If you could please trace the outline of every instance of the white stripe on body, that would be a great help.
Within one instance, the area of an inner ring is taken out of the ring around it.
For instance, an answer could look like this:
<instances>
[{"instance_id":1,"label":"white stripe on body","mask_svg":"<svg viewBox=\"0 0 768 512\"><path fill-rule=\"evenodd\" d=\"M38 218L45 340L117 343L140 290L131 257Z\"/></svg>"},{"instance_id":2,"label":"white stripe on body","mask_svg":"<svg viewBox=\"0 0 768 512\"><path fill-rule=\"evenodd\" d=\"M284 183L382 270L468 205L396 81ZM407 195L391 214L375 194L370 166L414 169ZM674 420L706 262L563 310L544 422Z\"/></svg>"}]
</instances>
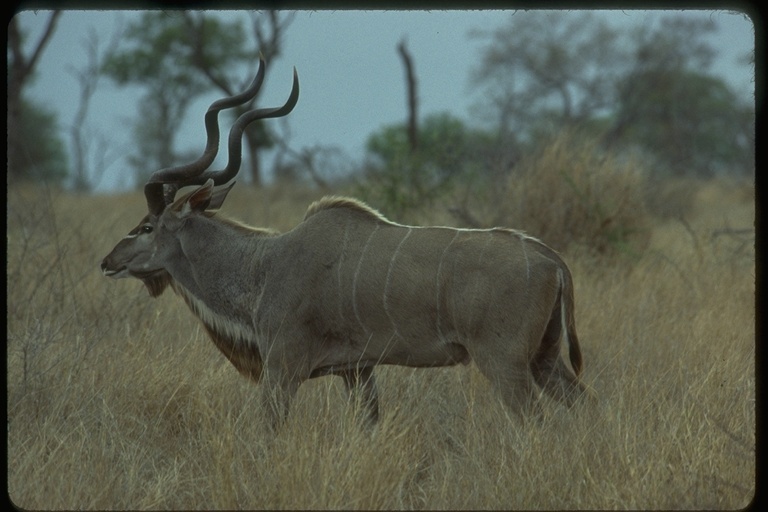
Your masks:
<instances>
[{"instance_id":1,"label":"white stripe on body","mask_svg":"<svg viewBox=\"0 0 768 512\"><path fill-rule=\"evenodd\" d=\"M440 325L441 321L440 316L440 301L441 279L440 279L442 270L443 262L448 250L457 238L460 232L457 230L454 236L445 248L441 256L438 266L436 276L436 296L435 300L437 313L436 316L436 323L438 339L443 339L443 336Z\"/></svg>"},{"instance_id":2,"label":"white stripe on body","mask_svg":"<svg viewBox=\"0 0 768 512\"><path fill-rule=\"evenodd\" d=\"M387 299L389 288L391 282L394 265L397 256L402 246L412 232L412 228L408 228L407 232L396 248L390 260L383 293L383 298L382 296L384 310L391 323L395 335L402 338L398 331L395 320L392 316L388 306Z\"/></svg>"},{"instance_id":3,"label":"white stripe on body","mask_svg":"<svg viewBox=\"0 0 768 512\"><path fill-rule=\"evenodd\" d=\"M353 310L358 323L367 335L368 331L362 321L357 304L357 285L360 272L362 267L362 263L368 248L373 237L379 228L378 223L369 236L361 252L356 270L354 275L352 287L352 294Z\"/></svg>"}]
</instances>

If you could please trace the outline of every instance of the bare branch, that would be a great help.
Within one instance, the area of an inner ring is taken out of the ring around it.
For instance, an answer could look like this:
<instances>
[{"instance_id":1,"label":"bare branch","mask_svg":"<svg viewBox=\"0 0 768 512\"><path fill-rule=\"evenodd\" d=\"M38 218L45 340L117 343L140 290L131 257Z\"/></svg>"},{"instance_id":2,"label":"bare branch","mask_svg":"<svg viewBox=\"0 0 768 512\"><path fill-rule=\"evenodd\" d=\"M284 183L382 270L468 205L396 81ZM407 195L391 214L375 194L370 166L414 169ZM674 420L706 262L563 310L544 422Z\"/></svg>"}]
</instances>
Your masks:
<instances>
[{"instance_id":1,"label":"bare branch","mask_svg":"<svg viewBox=\"0 0 768 512\"><path fill-rule=\"evenodd\" d=\"M250 12L252 28L258 50L268 62L273 62L281 54L282 38L285 31L295 18L296 13L292 12L286 13L282 20L278 11L272 10L268 10L266 18L261 12Z\"/></svg>"},{"instance_id":2,"label":"bare branch","mask_svg":"<svg viewBox=\"0 0 768 512\"><path fill-rule=\"evenodd\" d=\"M78 108L73 122L70 128L70 133L74 162L74 187L78 190L86 190L90 188L92 172L88 156L91 145L91 138L84 135L89 110L92 97L96 90L102 74L101 69L106 55L112 54L118 46L122 32L122 25L114 32L104 52L99 52L99 38L92 26L82 43L87 57L87 63L83 68L79 69L71 67L67 69L78 81L80 89ZM98 159L99 163L104 163L105 141L101 140L99 146L101 155ZM93 169L96 174L95 178L100 181L105 169L97 165Z\"/></svg>"},{"instance_id":3,"label":"bare branch","mask_svg":"<svg viewBox=\"0 0 768 512\"><path fill-rule=\"evenodd\" d=\"M7 83L7 126L20 126L22 119L22 89L34 70L43 51L55 30L56 24L61 14L61 11L53 11L41 36L29 57L26 56L22 47L22 37L18 22L18 17L12 18L8 26L8 45L11 55L8 67L9 71ZM7 168L10 175L15 175L20 172L23 166L21 153L22 137L19 130L9 130L7 145Z\"/></svg>"},{"instance_id":4,"label":"bare branch","mask_svg":"<svg viewBox=\"0 0 768 512\"><path fill-rule=\"evenodd\" d=\"M224 92L227 96L231 96L235 94L231 84L221 77L214 74L211 66L206 63L204 56L204 49L205 15L201 14L195 17L188 11L183 11L182 16L189 29L190 44L192 48L192 62L208 79L211 83Z\"/></svg>"},{"instance_id":5,"label":"bare branch","mask_svg":"<svg viewBox=\"0 0 768 512\"><path fill-rule=\"evenodd\" d=\"M13 56L13 64L14 72L17 73L16 80L23 82L26 78L32 72L44 49L55 30L58 19L61 15L61 11L53 11L43 32L33 49L30 57L26 58L21 47L21 38L18 26L17 18L13 18L9 24L8 37Z\"/></svg>"}]
</instances>

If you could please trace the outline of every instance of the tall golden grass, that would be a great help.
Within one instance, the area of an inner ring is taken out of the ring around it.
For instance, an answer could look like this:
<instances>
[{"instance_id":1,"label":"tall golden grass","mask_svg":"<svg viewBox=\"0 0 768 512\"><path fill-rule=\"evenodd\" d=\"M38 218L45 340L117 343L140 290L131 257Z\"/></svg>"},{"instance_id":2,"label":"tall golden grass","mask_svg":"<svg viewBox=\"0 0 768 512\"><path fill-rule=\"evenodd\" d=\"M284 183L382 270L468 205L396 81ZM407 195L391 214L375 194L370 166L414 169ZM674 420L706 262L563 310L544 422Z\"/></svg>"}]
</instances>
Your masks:
<instances>
[{"instance_id":1,"label":"tall golden grass","mask_svg":"<svg viewBox=\"0 0 768 512\"><path fill-rule=\"evenodd\" d=\"M597 404L579 404L570 410L543 398L544 417L523 422L505 408L473 365L441 369L378 368L382 417L376 429L365 428L359 405L347 398L339 379L326 377L303 384L285 426L274 433L264 429L255 387L236 372L208 339L192 315L171 292L153 301L138 281L107 281L98 270L99 259L145 214L141 194L90 198L36 188L11 188L8 199L8 492L16 506L31 509L577 509L619 509L740 508L751 502L755 489L755 264L752 242L734 229L753 227L754 203L751 187L721 183L699 184L681 220L648 217L649 242L641 254L605 259L575 245L565 253L576 284L577 324L585 360L584 380L599 394ZM283 188L258 192L237 186L223 211L249 223L286 230L298 222L315 192Z\"/></svg>"}]
</instances>

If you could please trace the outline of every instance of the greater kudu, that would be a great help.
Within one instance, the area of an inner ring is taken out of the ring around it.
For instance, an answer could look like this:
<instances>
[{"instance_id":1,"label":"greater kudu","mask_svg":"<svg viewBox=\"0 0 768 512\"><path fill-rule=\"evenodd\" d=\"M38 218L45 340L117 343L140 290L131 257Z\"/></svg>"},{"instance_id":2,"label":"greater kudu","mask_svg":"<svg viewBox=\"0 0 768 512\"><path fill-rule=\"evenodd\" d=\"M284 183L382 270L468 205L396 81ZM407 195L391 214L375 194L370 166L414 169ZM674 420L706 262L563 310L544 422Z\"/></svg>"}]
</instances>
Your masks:
<instances>
[{"instance_id":1,"label":"greater kudu","mask_svg":"<svg viewBox=\"0 0 768 512\"><path fill-rule=\"evenodd\" d=\"M281 108L252 110L238 117L229 135L229 163L223 171L207 172L218 150L218 111L245 103L254 96L264 76L263 60L255 80L244 93L213 102L206 115L207 146L201 158L190 164L155 172L145 187L149 214L105 257L101 265L105 277L138 277L155 298L170 285L202 322L215 344L239 371L255 381L265 380L265 404L274 423L286 416L290 399L304 380L327 375L341 376L350 391L359 390L374 422L378 416L378 399L372 368L380 364L430 368L474 361L512 408L519 412L536 405L535 382L550 396L569 405L586 389L577 377L582 360L574 324L573 282L567 266L553 249L522 232L500 228L481 230L408 226L393 223L358 200L329 196L311 205L301 223L285 234L245 226L218 216L214 211L222 205L240 166L242 133L248 122L288 114L299 99L296 72L290 98ZM573 373L560 357L562 338L567 342ZM175 200L178 188L196 184L193 191Z\"/></svg>"}]
</instances>

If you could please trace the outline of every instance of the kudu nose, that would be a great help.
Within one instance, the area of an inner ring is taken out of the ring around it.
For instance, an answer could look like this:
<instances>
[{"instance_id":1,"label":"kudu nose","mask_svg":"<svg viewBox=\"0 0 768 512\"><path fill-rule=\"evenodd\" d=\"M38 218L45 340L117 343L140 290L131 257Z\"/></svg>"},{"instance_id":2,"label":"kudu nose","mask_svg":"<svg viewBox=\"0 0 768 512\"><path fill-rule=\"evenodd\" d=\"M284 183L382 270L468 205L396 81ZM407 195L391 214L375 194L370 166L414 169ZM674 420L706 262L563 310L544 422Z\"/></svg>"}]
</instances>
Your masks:
<instances>
[{"instance_id":1,"label":"kudu nose","mask_svg":"<svg viewBox=\"0 0 768 512\"><path fill-rule=\"evenodd\" d=\"M100 264L100 268L103 275L105 276L109 276L115 273L113 270L110 270L110 266L108 262L108 257L105 257Z\"/></svg>"}]
</instances>

